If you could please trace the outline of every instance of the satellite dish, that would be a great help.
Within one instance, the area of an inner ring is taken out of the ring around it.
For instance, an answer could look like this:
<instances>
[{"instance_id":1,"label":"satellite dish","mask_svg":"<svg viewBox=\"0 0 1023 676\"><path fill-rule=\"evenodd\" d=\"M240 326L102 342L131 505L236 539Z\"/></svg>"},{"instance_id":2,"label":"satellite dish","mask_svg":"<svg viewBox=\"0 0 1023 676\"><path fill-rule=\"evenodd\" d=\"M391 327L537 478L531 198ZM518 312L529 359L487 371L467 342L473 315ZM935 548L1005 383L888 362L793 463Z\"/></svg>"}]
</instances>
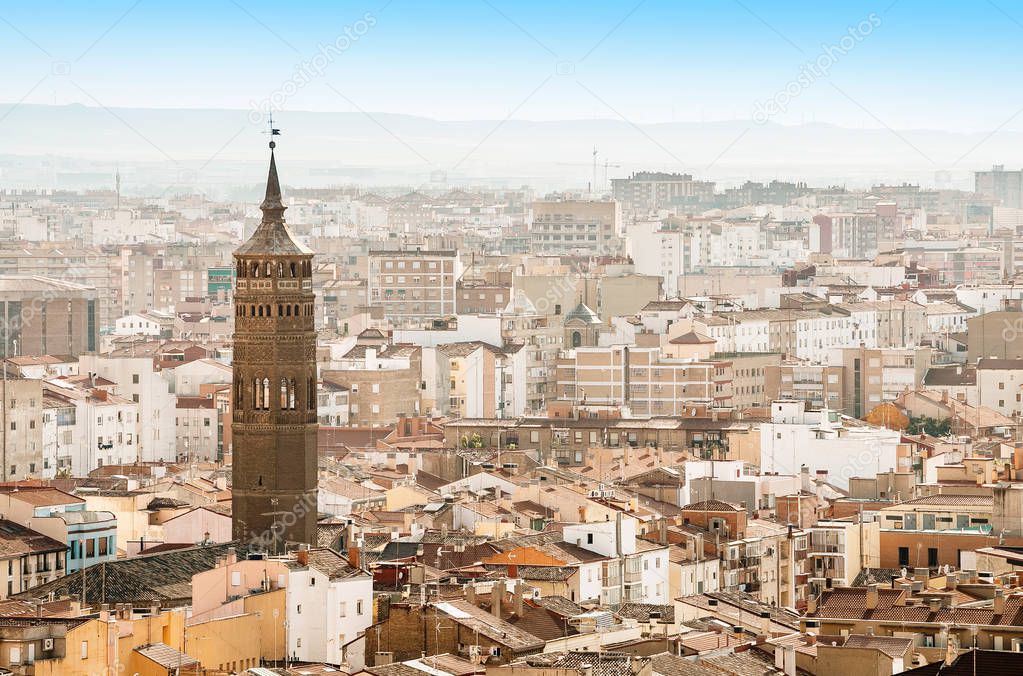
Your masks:
<instances>
[{"instance_id":1,"label":"satellite dish","mask_svg":"<svg viewBox=\"0 0 1023 676\"><path fill-rule=\"evenodd\" d=\"M907 577L908 573L907 569L904 567L902 568L901 569L901 577L903 577L903 578Z\"/></svg>"}]
</instances>

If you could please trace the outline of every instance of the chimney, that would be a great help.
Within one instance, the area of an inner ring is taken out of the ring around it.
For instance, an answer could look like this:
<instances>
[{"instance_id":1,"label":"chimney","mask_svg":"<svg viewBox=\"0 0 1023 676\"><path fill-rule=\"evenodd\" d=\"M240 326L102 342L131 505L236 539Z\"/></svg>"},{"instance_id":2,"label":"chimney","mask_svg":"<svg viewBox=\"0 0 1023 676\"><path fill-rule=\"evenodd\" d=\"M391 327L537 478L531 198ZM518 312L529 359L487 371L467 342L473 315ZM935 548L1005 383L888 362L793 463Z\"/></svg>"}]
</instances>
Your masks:
<instances>
[{"instance_id":1,"label":"chimney","mask_svg":"<svg viewBox=\"0 0 1023 676\"><path fill-rule=\"evenodd\" d=\"M517 564L508 564L507 569L507 577L510 579L517 579L518 575Z\"/></svg>"},{"instance_id":2,"label":"chimney","mask_svg":"<svg viewBox=\"0 0 1023 676\"><path fill-rule=\"evenodd\" d=\"M304 567L308 566L308 550L304 549L299 549L296 553L296 560L299 565Z\"/></svg>"},{"instance_id":3,"label":"chimney","mask_svg":"<svg viewBox=\"0 0 1023 676\"><path fill-rule=\"evenodd\" d=\"M491 613L500 619L501 617L501 607L505 591L505 583L502 579L493 583L491 593Z\"/></svg>"},{"instance_id":4,"label":"chimney","mask_svg":"<svg viewBox=\"0 0 1023 676\"><path fill-rule=\"evenodd\" d=\"M477 604L476 588L474 583L468 583L466 586L466 599L469 604L476 606Z\"/></svg>"},{"instance_id":5,"label":"chimney","mask_svg":"<svg viewBox=\"0 0 1023 676\"><path fill-rule=\"evenodd\" d=\"M517 617L523 617L525 585L521 580L517 580L514 589L514 611Z\"/></svg>"},{"instance_id":6,"label":"chimney","mask_svg":"<svg viewBox=\"0 0 1023 676\"><path fill-rule=\"evenodd\" d=\"M807 604L806 611L807 615L811 615L817 613L817 598L811 595L807 599Z\"/></svg>"},{"instance_id":7,"label":"chimney","mask_svg":"<svg viewBox=\"0 0 1023 676\"><path fill-rule=\"evenodd\" d=\"M659 523L659 543L662 545L668 545L667 526L667 522L665 518L662 518Z\"/></svg>"},{"instance_id":8,"label":"chimney","mask_svg":"<svg viewBox=\"0 0 1023 676\"><path fill-rule=\"evenodd\" d=\"M938 613L941 608L941 600L937 598L930 598L927 603L930 613Z\"/></svg>"},{"instance_id":9,"label":"chimney","mask_svg":"<svg viewBox=\"0 0 1023 676\"><path fill-rule=\"evenodd\" d=\"M996 589L995 592L993 607L993 614L996 616L1000 616L1004 614L1005 608L1005 595L1003 589Z\"/></svg>"},{"instance_id":10,"label":"chimney","mask_svg":"<svg viewBox=\"0 0 1023 676\"><path fill-rule=\"evenodd\" d=\"M865 605L866 609L871 610L877 609L879 601L879 595L878 586L875 582L867 586Z\"/></svg>"},{"instance_id":11,"label":"chimney","mask_svg":"<svg viewBox=\"0 0 1023 676\"><path fill-rule=\"evenodd\" d=\"M359 546L351 546L348 551L348 558L350 563L353 568L360 569L361 567L361 552Z\"/></svg>"},{"instance_id":12,"label":"chimney","mask_svg":"<svg viewBox=\"0 0 1023 676\"><path fill-rule=\"evenodd\" d=\"M924 589L929 581L929 568L923 567L918 567L913 569L913 576L915 581L922 582Z\"/></svg>"}]
</instances>

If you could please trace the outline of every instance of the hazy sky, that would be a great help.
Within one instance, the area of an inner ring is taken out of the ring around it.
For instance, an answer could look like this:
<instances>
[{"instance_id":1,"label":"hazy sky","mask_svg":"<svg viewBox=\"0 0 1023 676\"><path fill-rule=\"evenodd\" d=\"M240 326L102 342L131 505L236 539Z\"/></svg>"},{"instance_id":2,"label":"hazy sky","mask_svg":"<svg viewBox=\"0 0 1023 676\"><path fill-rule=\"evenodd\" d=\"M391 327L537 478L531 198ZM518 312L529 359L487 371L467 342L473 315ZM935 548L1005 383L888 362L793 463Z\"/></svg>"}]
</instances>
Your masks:
<instances>
[{"instance_id":1,"label":"hazy sky","mask_svg":"<svg viewBox=\"0 0 1023 676\"><path fill-rule=\"evenodd\" d=\"M0 57L5 65L1 101L123 107L263 108L272 97L280 110L375 111L415 114L443 119L566 119L603 117L649 122L749 119L758 111L781 123L819 121L854 127L967 131L1023 129L1023 90L1019 86L1023 32L1023 4L1007 2L924 2L901 0L872 3L648 0L644 2L546 2L498 0L297 3L256 0L143 1L0 3ZM825 64L827 72L806 70L810 63Z\"/></svg>"}]
</instances>

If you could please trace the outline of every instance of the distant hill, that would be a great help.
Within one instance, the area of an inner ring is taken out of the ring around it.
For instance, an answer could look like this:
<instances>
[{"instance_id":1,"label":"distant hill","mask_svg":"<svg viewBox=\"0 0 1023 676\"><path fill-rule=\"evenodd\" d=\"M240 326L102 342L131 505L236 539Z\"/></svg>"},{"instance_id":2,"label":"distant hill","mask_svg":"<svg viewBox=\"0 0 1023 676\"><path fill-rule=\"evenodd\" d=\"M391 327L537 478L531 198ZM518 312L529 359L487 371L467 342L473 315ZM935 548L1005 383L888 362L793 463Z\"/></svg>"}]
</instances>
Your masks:
<instances>
[{"instance_id":1,"label":"distant hill","mask_svg":"<svg viewBox=\"0 0 1023 676\"><path fill-rule=\"evenodd\" d=\"M354 180L369 183L404 181L418 183L442 179L453 183L490 179L517 185L528 182L583 186L592 179L591 150L599 147L598 183L604 180L604 160L619 166L607 169L612 178L639 169L684 171L730 184L744 180L805 179L815 183L867 184L876 180L911 180L929 186L949 180L958 187L972 187L971 172L1000 162L1014 168L1023 162L1023 133L969 134L922 130L852 129L819 123L791 126L740 121L635 125L622 120L508 121L493 120L441 121L411 115L347 112L283 112L275 117L285 132L280 141L283 173L294 183L321 184ZM90 171L103 175L116 163L129 183L199 180L246 183L265 153L265 124L251 122L249 110L104 108L75 105L60 106L0 104L3 133L0 154L0 186L42 180L48 168L56 172ZM49 156L54 167L39 162ZM935 178L942 169L952 173Z\"/></svg>"}]
</instances>

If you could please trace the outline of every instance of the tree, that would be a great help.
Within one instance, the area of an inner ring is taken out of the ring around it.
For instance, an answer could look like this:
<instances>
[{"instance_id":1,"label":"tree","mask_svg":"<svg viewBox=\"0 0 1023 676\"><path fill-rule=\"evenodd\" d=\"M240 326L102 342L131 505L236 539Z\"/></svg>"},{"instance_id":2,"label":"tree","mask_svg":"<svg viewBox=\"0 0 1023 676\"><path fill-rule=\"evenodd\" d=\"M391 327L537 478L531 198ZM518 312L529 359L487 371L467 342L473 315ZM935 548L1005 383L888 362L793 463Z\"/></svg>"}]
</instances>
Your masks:
<instances>
[{"instance_id":1,"label":"tree","mask_svg":"<svg viewBox=\"0 0 1023 676\"><path fill-rule=\"evenodd\" d=\"M952 422L950 418L936 418L928 416L921 416L919 417L911 417L909 424L906 430L909 434L919 434L924 433L931 436L938 437L945 437L951 435Z\"/></svg>"}]
</instances>

